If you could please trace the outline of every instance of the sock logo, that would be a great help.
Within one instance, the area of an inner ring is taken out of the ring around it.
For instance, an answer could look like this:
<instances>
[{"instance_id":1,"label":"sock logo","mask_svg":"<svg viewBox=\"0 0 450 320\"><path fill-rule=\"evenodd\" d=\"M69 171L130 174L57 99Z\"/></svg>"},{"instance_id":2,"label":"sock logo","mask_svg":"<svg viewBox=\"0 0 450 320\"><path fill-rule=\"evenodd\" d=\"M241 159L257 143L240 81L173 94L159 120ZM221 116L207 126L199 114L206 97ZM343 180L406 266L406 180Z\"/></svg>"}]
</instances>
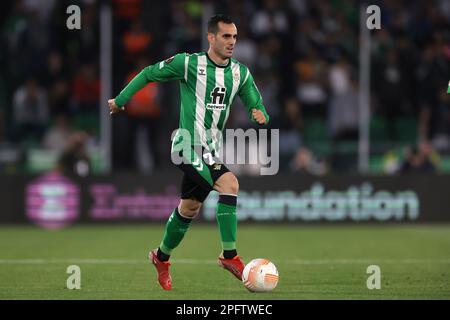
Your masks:
<instances>
[{"instance_id":1,"label":"sock logo","mask_svg":"<svg viewBox=\"0 0 450 320\"><path fill-rule=\"evenodd\" d=\"M217 216L219 216L234 215L236 214L233 212L219 212L218 211Z\"/></svg>"}]
</instances>

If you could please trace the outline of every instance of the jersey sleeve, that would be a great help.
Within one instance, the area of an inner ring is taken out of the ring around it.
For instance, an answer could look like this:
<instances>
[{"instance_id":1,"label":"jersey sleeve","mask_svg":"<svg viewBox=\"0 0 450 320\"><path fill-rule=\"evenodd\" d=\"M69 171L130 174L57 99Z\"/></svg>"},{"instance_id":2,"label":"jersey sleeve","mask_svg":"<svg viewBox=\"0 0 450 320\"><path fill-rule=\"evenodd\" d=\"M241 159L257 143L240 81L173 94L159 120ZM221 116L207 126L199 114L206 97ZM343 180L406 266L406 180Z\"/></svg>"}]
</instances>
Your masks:
<instances>
[{"instance_id":1,"label":"jersey sleeve","mask_svg":"<svg viewBox=\"0 0 450 320\"><path fill-rule=\"evenodd\" d=\"M128 83L115 99L116 105L123 107L129 100L132 96L150 82L164 82L174 80L183 80L185 72L185 63L186 53L180 53L167 59L146 67Z\"/></svg>"},{"instance_id":2,"label":"jersey sleeve","mask_svg":"<svg viewBox=\"0 0 450 320\"><path fill-rule=\"evenodd\" d=\"M244 81L239 90L238 93L241 99L247 110L249 117L253 122L257 123L255 119L253 118L252 113L252 109L254 108L262 111L266 119L266 125L269 121L269 116L263 104L263 100L261 95L254 81L253 77L248 69L244 80Z\"/></svg>"}]
</instances>

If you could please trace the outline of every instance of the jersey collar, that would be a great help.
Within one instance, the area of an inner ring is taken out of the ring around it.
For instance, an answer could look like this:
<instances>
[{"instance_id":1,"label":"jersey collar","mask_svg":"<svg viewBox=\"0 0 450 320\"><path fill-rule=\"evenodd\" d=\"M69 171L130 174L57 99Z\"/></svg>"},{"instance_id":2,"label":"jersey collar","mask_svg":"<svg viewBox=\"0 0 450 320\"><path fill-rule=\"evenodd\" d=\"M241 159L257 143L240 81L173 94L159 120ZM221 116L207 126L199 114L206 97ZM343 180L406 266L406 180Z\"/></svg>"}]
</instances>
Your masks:
<instances>
[{"instance_id":1,"label":"jersey collar","mask_svg":"<svg viewBox=\"0 0 450 320\"><path fill-rule=\"evenodd\" d=\"M209 56L207 52L205 52L206 56L211 63L216 67L221 68L225 68L229 66L231 62L231 58L228 59L228 63L225 65L219 65L214 62Z\"/></svg>"}]
</instances>

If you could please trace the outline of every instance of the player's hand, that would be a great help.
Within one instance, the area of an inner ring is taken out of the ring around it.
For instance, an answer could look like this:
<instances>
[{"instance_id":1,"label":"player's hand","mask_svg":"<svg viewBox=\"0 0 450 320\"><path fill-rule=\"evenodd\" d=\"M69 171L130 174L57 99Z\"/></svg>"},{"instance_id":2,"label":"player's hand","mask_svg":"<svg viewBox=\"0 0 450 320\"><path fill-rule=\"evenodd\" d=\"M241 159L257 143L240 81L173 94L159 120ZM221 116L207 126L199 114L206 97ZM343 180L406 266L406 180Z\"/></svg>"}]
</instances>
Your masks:
<instances>
[{"instance_id":1,"label":"player's hand","mask_svg":"<svg viewBox=\"0 0 450 320\"><path fill-rule=\"evenodd\" d=\"M110 115L112 115L121 111L123 110L117 106L115 102L115 99L109 99L108 102L109 109L110 111Z\"/></svg>"},{"instance_id":2,"label":"player's hand","mask_svg":"<svg viewBox=\"0 0 450 320\"><path fill-rule=\"evenodd\" d=\"M261 125L266 123L266 119L262 111L254 108L253 110L252 108L252 115L256 122Z\"/></svg>"}]
</instances>

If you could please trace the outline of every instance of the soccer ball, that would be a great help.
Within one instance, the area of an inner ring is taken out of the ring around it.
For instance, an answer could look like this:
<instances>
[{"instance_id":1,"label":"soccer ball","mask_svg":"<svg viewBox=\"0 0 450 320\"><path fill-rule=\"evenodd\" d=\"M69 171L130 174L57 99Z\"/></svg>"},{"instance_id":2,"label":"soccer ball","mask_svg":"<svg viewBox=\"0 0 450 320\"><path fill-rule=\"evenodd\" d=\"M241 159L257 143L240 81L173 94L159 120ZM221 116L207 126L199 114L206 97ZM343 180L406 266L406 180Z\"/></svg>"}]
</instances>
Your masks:
<instances>
[{"instance_id":1,"label":"soccer ball","mask_svg":"<svg viewBox=\"0 0 450 320\"><path fill-rule=\"evenodd\" d=\"M279 277L277 269L275 265L271 261L264 259L258 258L251 261L246 265L243 272L242 279L244 285L249 291L254 292L265 292L273 290L277 285Z\"/></svg>"}]
</instances>

